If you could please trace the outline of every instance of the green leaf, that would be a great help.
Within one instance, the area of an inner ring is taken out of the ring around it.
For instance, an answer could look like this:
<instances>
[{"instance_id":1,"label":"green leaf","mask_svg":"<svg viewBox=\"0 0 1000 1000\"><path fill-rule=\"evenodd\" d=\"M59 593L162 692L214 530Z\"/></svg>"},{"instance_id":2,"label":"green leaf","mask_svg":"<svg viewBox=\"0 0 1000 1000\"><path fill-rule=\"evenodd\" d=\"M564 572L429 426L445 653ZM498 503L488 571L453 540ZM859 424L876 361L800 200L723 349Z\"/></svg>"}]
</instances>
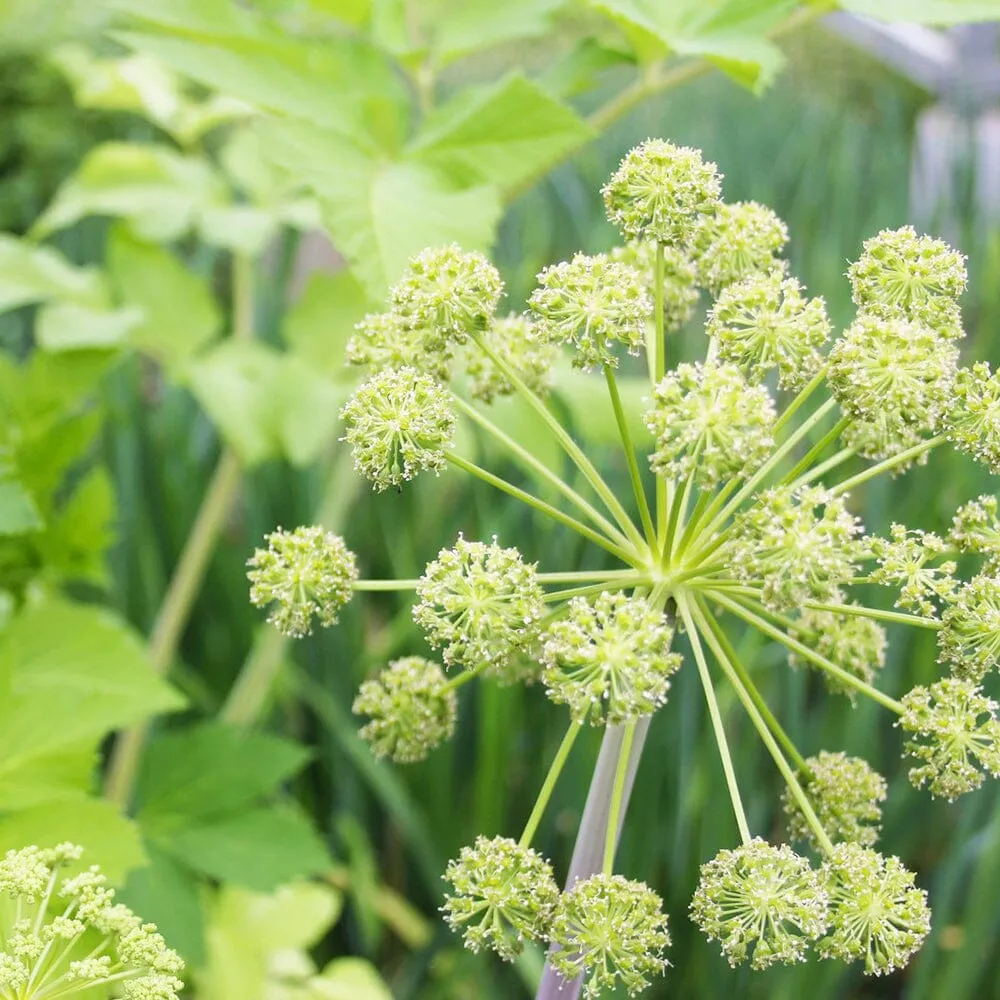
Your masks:
<instances>
[{"instance_id":1,"label":"green leaf","mask_svg":"<svg viewBox=\"0 0 1000 1000\"><path fill-rule=\"evenodd\" d=\"M75 747L64 748L50 754L39 756L20 765L16 770L0 772L0 812L20 810L50 802L75 798L91 789L99 758L96 738Z\"/></svg>"},{"instance_id":2,"label":"green leaf","mask_svg":"<svg viewBox=\"0 0 1000 1000\"><path fill-rule=\"evenodd\" d=\"M0 234L0 313L25 305L52 300L69 301L85 305L100 306L106 303L106 292L99 273L91 269L78 268L69 263L61 254L49 248L35 246L27 241Z\"/></svg>"},{"instance_id":3,"label":"green leaf","mask_svg":"<svg viewBox=\"0 0 1000 1000\"><path fill-rule=\"evenodd\" d=\"M553 28L553 14L560 8L566 6L566 0L506 0L500 4L492 0L454 0L443 10L435 10L432 6L427 18L427 29L430 36L430 48L439 64L444 64L462 56L517 40L540 37Z\"/></svg>"},{"instance_id":4,"label":"green leaf","mask_svg":"<svg viewBox=\"0 0 1000 1000\"><path fill-rule=\"evenodd\" d=\"M284 317L282 328L282 338L296 356L329 375L343 379L348 375L345 365L346 343L354 331L355 324L370 310L365 291L349 271L344 270L334 274L318 271L312 274L303 292Z\"/></svg>"},{"instance_id":5,"label":"green leaf","mask_svg":"<svg viewBox=\"0 0 1000 1000\"><path fill-rule=\"evenodd\" d=\"M269 734L209 723L161 735L150 744L144 756L139 785L140 817L144 825L162 827L236 809L272 792L281 783L303 767L311 754L302 746Z\"/></svg>"},{"instance_id":6,"label":"green leaf","mask_svg":"<svg viewBox=\"0 0 1000 1000\"><path fill-rule=\"evenodd\" d=\"M471 178L473 183L491 182L500 187L515 187L523 181L538 176L593 137L593 132L574 111L522 76L512 75L489 87L467 89L429 118L411 146L410 153L421 160L438 166L451 175Z\"/></svg>"},{"instance_id":7,"label":"green leaf","mask_svg":"<svg viewBox=\"0 0 1000 1000\"><path fill-rule=\"evenodd\" d=\"M115 226L108 240L107 263L112 285L119 299L141 310L142 320L128 332L128 340L131 345L168 365L174 365L185 360L217 335L221 324L219 311L206 281L189 270L170 252L133 234L124 226Z\"/></svg>"},{"instance_id":8,"label":"green leaf","mask_svg":"<svg viewBox=\"0 0 1000 1000\"><path fill-rule=\"evenodd\" d=\"M351 383L337 384L311 367L306 360L288 353L275 374L274 401L278 417L277 432L281 451L294 466L303 467L309 465L335 438L340 424L339 412L351 392Z\"/></svg>"},{"instance_id":9,"label":"green leaf","mask_svg":"<svg viewBox=\"0 0 1000 1000\"><path fill-rule=\"evenodd\" d=\"M329 853L304 814L291 805L271 805L242 810L153 838L161 847L183 863L212 878L267 892L289 880L321 873L330 863Z\"/></svg>"},{"instance_id":10,"label":"green leaf","mask_svg":"<svg viewBox=\"0 0 1000 1000\"><path fill-rule=\"evenodd\" d=\"M0 536L11 536L36 531L42 528L43 522L34 499L29 491L17 480L9 477L8 473L0 469Z\"/></svg>"},{"instance_id":11,"label":"green leaf","mask_svg":"<svg viewBox=\"0 0 1000 1000\"><path fill-rule=\"evenodd\" d=\"M373 965L365 959L356 957L347 957L332 960L318 976L313 978L309 983L310 995L318 1000L392 1000L392 994L387 985Z\"/></svg>"},{"instance_id":12,"label":"green leaf","mask_svg":"<svg viewBox=\"0 0 1000 1000\"><path fill-rule=\"evenodd\" d=\"M397 280L407 260L425 247L455 241L467 249L486 249L492 242L501 213L500 199L494 185L461 188L442 171L422 164L371 159L362 149L334 135L291 121L265 120L257 124L269 157L308 184L320 202L323 221L339 250L350 260L355 274L371 299L381 301L389 285Z\"/></svg>"},{"instance_id":13,"label":"green leaf","mask_svg":"<svg viewBox=\"0 0 1000 1000\"><path fill-rule=\"evenodd\" d=\"M96 308L69 303L48 303L40 309L36 321L35 335L39 346L44 350L53 352L90 349L113 348L121 345L142 322L142 311L136 307L110 308Z\"/></svg>"},{"instance_id":14,"label":"green leaf","mask_svg":"<svg viewBox=\"0 0 1000 1000\"><path fill-rule=\"evenodd\" d=\"M133 870L119 894L120 899L146 920L156 924L160 932L173 948L179 952L188 964L202 963L205 957L205 920L197 876L148 841L144 846L149 862L147 866Z\"/></svg>"},{"instance_id":15,"label":"green leaf","mask_svg":"<svg viewBox=\"0 0 1000 1000\"><path fill-rule=\"evenodd\" d=\"M193 226L207 206L226 202L228 197L224 186L205 161L183 155L164 145L110 142L95 147L85 158L80 167L58 191L55 199L33 226L33 234L42 237L72 225L86 216L101 215L125 218L137 234L154 242L169 242L181 236Z\"/></svg>"},{"instance_id":16,"label":"green leaf","mask_svg":"<svg viewBox=\"0 0 1000 1000\"><path fill-rule=\"evenodd\" d=\"M998 20L1000 16L1000 4L995 0L840 0L840 7L853 12L863 14L882 21L898 21L943 26Z\"/></svg>"},{"instance_id":17,"label":"green leaf","mask_svg":"<svg viewBox=\"0 0 1000 1000\"><path fill-rule=\"evenodd\" d=\"M112 884L121 884L129 871L142 865L146 858L139 830L133 822L119 812L116 805L105 800L79 796L71 800L55 802L0 816L0 853L29 845L50 846L69 841L85 847L83 864L98 864Z\"/></svg>"},{"instance_id":18,"label":"green leaf","mask_svg":"<svg viewBox=\"0 0 1000 1000\"><path fill-rule=\"evenodd\" d=\"M0 635L0 776L9 774L28 761L74 746L159 712L173 711L183 706L183 698L150 670L143 641L117 615L106 609L49 598L27 607Z\"/></svg>"}]
</instances>

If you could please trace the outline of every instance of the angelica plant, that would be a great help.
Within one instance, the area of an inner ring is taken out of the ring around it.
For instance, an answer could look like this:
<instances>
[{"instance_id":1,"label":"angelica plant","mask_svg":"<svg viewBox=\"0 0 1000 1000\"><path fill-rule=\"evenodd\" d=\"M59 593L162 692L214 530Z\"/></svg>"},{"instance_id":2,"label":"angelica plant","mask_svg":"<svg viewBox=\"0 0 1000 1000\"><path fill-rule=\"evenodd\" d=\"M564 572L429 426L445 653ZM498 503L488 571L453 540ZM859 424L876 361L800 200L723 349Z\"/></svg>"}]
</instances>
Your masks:
<instances>
[{"instance_id":1,"label":"angelica plant","mask_svg":"<svg viewBox=\"0 0 1000 1000\"><path fill-rule=\"evenodd\" d=\"M790 666L817 670L833 695L872 699L899 728L913 784L950 800L1000 774L999 707L981 687L1000 660L1000 530L994 498L980 497L959 508L947 539L899 523L869 534L852 507L851 492L878 476L900 474L949 442L1000 473L1000 382L987 366L959 367L964 257L907 227L872 237L848 271L858 315L835 340L822 297L810 297L779 256L789 236L784 224L764 205L724 203L719 172L698 151L655 139L630 151L601 193L625 244L608 255L577 256L542 271L524 317L496 316L501 278L485 258L448 245L417 256L392 292L388 313L361 323L349 359L370 371L342 413L357 469L379 491L421 475L462 473L485 482L605 551L612 567L592 572L541 566L499 540L447 539L419 580L358 579L355 558L334 536L277 532L251 562L252 600L269 608L272 624L292 635L334 620L349 591L412 591L414 620L443 662L409 656L364 683L355 705L376 755L418 760L451 734L463 685L536 681L567 729L523 831L487 831L447 867L443 912L471 949L490 948L509 961L531 940L550 947L538 1000L593 998L618 985L635 996L667 968L668 920L655 889L615 872L616 846L650 720L671 726L670 679L680 668L697 671L740 841L704 863L689 915L730 962L759 969L814 957L859 963L875 976L905 966L930 929L927 896L899 859L876 851L886 782L866 761L828 747L797 748L763 698L730 638L734 628L750 627L788 651ZM603 375L629 473L631 495L617 495L547 402L555 354L568 349L573 364ZM788 838L813 853L765 841L749 827L719 705L719 685L734 693L784 780ZM583 725L604 727L603 741L562 894L550 864L533 847L554 787ZM878 687L888 622L937 634L943 677L928 687L893 694ZM512 393L521 397L579 472L585 487L572 486L494 424L485 405ZM561 498L557 505L477 464L455 448L459 420L489 436ZM615 373L627 353L643 355L650 383L645 439L634 441ZM703 360L668 367L669 335L690 317L696 295L708 293ZM871 604L855 595L860 584L882 587L885 599ZM962 581L957 568L979 561L978 573Z\"/></svg>"}]
</instances>

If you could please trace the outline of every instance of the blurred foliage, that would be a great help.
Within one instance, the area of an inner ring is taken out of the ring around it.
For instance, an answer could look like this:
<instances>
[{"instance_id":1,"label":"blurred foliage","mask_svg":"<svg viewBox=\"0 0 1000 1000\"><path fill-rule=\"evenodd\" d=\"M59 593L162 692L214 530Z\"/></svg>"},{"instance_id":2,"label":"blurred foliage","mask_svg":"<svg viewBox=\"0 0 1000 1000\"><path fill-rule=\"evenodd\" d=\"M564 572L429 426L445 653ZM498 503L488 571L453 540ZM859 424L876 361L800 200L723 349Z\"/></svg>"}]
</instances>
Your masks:
<instances>
[{"instance_id":1,"label":"blurred foliage","mask_svg":"<svg viewBox=\"0 0 1000 1000\"><path fill-rule=\"evenodd\" d=\"M417 576L445 538L497 534L547 565L586 567L593 553L482 488L442 478L397 495L358 496L337 445L336 412L351 383L341 369L343 339L411 251L445 238L498 247L512 309L521 305L542 265L611 242L596 191L627 147L650 134L698 146L726 172L726 196L771 204L790 225L792 268L843 324L851 315L845 265L877 229L907 223L912 127L928 97L814 29L783 45L787 73L763 100L753 94L780 69L782 54L764 35L790 3L750 26L735 3L719 4L751 38L738 57L694 4L520 2L420 3L415 23L402 3L356 0L261 0L251 6L189 0L117 0L108 4L0 4L10 54L0 56L0 228L31 239L0 238L0 684L0 848L39 838L82 840L118 879L133 868L125 894L195 965L198 995L383 1000L525 997L542 959L530 952L514 970L465 953L437 920L444 863L478 833L508 833L522 825L558 738L544 697L518 688L464 691L457 739L426 762L403 771L375 763L347 710L360 679L391 656L425 650L404 606L388 594L353 603L340 627L285 650L248 606L243 564L254 544L276 526L336 518L368 575ZM748 635L742 652L762 691L804 750L836 745L866 757L892 780L884 837L930 888L936 929L919 960L902 976L873 984L822 964L758 975L730 971L684 915L699 864L736 836L696 682L685 670L651 732L622 846L620 869L655 885L672 915L674 969L650 996L997 998L1000 796L991 787L950 808L911 791L899 759L899 738L871 708L818 697L811 676L786 669L783 652ZM168 659L171 686L148 672L164 595L213 484L220 450L246 469L237 504L219 514L200 593ZM867 485L859 512L873 530L895 517L941 530L958 500L992 488L972 463L947 453L901 480ZM998 237L977 224L972 206L955 224L971 261L967 355L996 359ZM130 819L96 795L98 752L110 731L188 704L186 714L160 719L138 774L137 808ZM725 71L652 97L593 141L585 112L601 108L668 53L705 55ZM565 377L554 403L623 490L628 475L589 377ZM724 704L755 828L778 835L778 778L735 704ZM552 802L554 821L540 845L565 869L600 734L582 736ZM883 678L893 693L936 675L932 642L896 637ZM315 274L296 298L301 235L321 223L351 266L334 275ZM134 15L112 40L26 53L111 15ZM531 417L515 404L500 405L495 418L512 433L533 438ZM233 682L271 671L275 683L252 691ZM931 21L963 5L925 1ZM689 354L696 325L671 347ZM981 17L988 4L966 3L965 17ZM633 379L626 394L636 406L644 388Z\"/></svg>"}]
</instances>

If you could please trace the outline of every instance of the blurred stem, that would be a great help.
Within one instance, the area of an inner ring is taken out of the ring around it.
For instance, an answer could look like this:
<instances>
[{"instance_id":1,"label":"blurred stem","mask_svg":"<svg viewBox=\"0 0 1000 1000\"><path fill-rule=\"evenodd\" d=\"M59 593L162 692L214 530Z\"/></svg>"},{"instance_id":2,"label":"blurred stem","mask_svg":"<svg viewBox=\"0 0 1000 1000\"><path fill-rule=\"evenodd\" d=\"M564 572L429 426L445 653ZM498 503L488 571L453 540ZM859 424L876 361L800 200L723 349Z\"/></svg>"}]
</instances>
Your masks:
<instances>
[{"instance_id":1,"label":"blurred stem","mask_svg":"<svg viewBox=\"0 0 1000 1000\"><path fill-rule=\"evenodd\" d=\"M813 462L853 423L853 418L844 415L816 444L812 446L794 467L781 479L781 485L788 485L809 469Z\"/></svg>"},{"instance_id":2,"label":"blurred stem","mask_svg":"<svg viewBox=\"0 0 1000 1000\"><path fill-rule=\"evenodd\" d=\"M880 462L832 487L830 491L834 496L838 496L854 488L881 474L916 458L948 440L943 434L925 440L916 445Z\"/></svg>"},{"instance_id":3,"label":"blurred stem","mask_svg":"<svg viewBox=\"0 0 1000 1000\"><path fill-rule=\"evenodd\" d=\"M812 482L856 455L856 450L852 447L845 447L829 458L802 475L791 484L792 489L797 489Z\"/></svg>"},{"instance_id":4,"label":"blurred stem","mask_svg":"<svg viewBox=\"0 0 1000 1000\"><path fill-rule=\"evenodd\" d=\"M613 870L614 860L621 820L624 795L632 744L635 736L636 720L632 719L626 724L619 753L612 791L602 864L602 873L609 876Z\"/></svg>"},{"instance_id":5,"label":"blurred stem","mask_svg":"<svg viewBox=\"0 0 1000 1000\"><path fill-rule=\"evenodd\" d=\"M736 777L723 721L706 659L694 621L693 614L685 597L681 594L677 598L678 610L683 620L695 658L713 729L730 797L741 839L744 845L748 844L752 839Z\"/></svg>"},{"instance_id":6,"label":"blurred stem","mask_svg":"<svg viewBox=\"0 0 1000 1000\"><path fill-rule=\"evenodd\" d=\"M693 611L695 618L715 656L728 677L760 737L766 746L797 804L802 811L822 850L828 855L833 853L833 845L817 816L797 777L760 713L725 651L718 643L711 629L707 624L703 604L699 600Z\"/></svg>"},{"instance_id":7,"label":"blurred stem","mask_svg":"<svg viewBox=\"0 0 1000 1000\"><path fill-rule=\"evenodd\" d=\"M603 369L630 475L633 491L648 544L652 548L656 543L656 533L654 528L631 437L626 420L614 370L610 364L604 363Z\"/></svg>"},{"instance_id":8,"label":"blurred stem","mask_svg":"<svg viewBox=\"0 0 1000 1000\"><path fill-rule=\"evenodd\" d=\"M583 725L582 720L572 720L554 758L519 841L520 847L530 847L547 805L573 745Z\"/></svg>"},{"instance_id":9,"label":"blurred stem","mask_svg":"<svg viewBox=\"0 0 1000 1000\"><path fill-rule=\"evenodd\" d=\"M149 640L149 660L152 671L160 677L167 674L174 660L194 603L199 593L218 538L227 520L241 481L241 463L233 451L226 447L221 455L185 543L157 615ZM104 785L104 796L124 808L129 806L148 734L148 724L142 723L120 733L110 754ZM255 260L246 254L232 255L232 302L231 306L232 340L251 340L255 331Z\"/></svg>"}]
</instances>

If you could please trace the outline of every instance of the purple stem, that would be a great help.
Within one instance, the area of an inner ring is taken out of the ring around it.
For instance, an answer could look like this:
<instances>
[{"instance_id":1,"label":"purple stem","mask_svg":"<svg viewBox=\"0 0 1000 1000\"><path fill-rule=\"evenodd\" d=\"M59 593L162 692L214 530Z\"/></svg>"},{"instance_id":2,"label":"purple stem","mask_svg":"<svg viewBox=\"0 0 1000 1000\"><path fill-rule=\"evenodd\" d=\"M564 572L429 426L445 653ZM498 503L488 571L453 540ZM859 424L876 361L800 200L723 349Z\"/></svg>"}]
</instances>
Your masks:
<instances>
[{"instance_id":1,"label":"purple stem","mask_svg":"<svg viewBox=\"0 0 1000 1000\"><path fill-rule=\"evenodd\" d=\"M624 734L624 725L614 725L606 727L579 828L566 883L567 890L578 881L601 871L615 775ZM578 1000L583 980L582 975L571 981L565 979L546 962L535 1000ZM632 744L616 835L616 845L619 839L636 772L651 718L646 716L638 719Z\"/></svg>"}]
</instances>

